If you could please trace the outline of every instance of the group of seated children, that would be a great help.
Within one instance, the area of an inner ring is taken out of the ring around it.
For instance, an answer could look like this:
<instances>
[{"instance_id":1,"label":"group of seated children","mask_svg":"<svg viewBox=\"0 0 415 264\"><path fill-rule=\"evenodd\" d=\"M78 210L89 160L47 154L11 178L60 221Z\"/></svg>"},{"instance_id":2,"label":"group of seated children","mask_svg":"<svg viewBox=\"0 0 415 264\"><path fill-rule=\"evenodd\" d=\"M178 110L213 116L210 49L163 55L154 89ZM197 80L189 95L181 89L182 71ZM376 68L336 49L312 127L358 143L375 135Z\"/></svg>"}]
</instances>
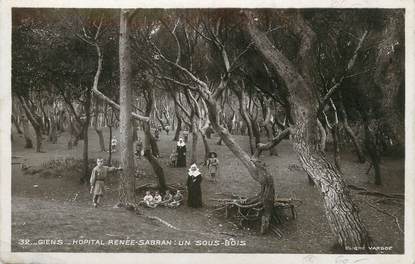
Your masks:
<instances>
[{"instance_id":1,"label":"group of seated children","mask_svg":"<svg viewBox=\"0 0 415 264\"><path fill-rule=\"evenodd\" d=\"M146 194L143 199L143 203L146 207L153 208L154 208L160 205L162 206L166 206L170 208L177 208L181 203L183 199L183 195L181 194L179 190L177 190L176 194L173 196L168 189L166 192L163 198L157 190L153 196L150 191L146 191Z\"/></svg>"}]
</instances>

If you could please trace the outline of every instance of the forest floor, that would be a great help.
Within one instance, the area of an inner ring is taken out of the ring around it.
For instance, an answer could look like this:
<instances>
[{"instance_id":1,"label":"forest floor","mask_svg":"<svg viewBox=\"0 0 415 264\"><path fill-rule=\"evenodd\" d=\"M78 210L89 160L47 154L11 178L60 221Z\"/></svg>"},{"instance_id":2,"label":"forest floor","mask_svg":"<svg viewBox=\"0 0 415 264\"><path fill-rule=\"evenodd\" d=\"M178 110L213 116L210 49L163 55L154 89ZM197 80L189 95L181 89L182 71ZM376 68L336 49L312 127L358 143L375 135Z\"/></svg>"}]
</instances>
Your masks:
<instances>
[{"instance_id":1,"label":"forest floor","mask_svg":"<svg viewBox=\"0 0 415 264\"><path fill-rule=\"evenodd\" d=\"M270 156L266 153L261 157L266 163L274 179L277 197L301 199L302 203L297 209L297 218L280 226L282 239L273 234L262 235L255 229L239 229L222 215L212 212L215 205L211 198L219 197L221 193L232 193L248 196L256 195L260 186L250 177L245 169L225 145L217 145L218 138L214 135L208 140L213 152L216 151L221 162L218 183L209 182L205 173L202 187L204 207L200 209L193 209L183 205L176 209L162 207L153 209L142 209L141 215L122 209L114 208L118 194L118 181L115 175L106 183L107 187L102 207L93 208L88 186L80 184L78 171L66 171L60 175L52 174L25 174L20 164L13 164L12 169L12 251L49 252L192 252L196 253L211 252L256 253L333 253L334 237L330 230L324 211L322 199L317 188L309 185L306 174L302 169L289 141L284 139L278 146L279 156ZM404 229L404 206L393 201L388 203L376 203L379 197L361 195L352 190L352 197L360 209L360 214L374 240L374 246L384 246L388 248L377 253L400 254L404 253L404 235L400 232L394 218L369 205L374 205L378 208L396 216L402 229ZM374 186L373 181L373 170L367 175L368 163L359 164L353 152L342 150L342 167L347 183L386 193L404 193L404 158L385 158L381 164L384 186ZM13 162L21 163L32 168L40 167L49 160L71 158L82 159L82 140L77 147L67 150L67 133L62 133L56 145L43 140L43 149L46 153L35 153L35 149L23 149L24 141L21 135L14 134L12 145ZM173 134L167 135L163 132L158 143L162 155L160 159L164 168L168 184L185 184L187 168L171 168L167 166L169 155L175 144L172 140ZM98 138L94 130L89 130L90 147L89 158L107 157L108 153L99 151ZM139 163L146 175L138 180L137 185L157 182L149 164L145 159ZM141 240L140 245L111 245L118 240ZM179 229L178 231L145 216L157 216ZM235 136L238 143L248 150L248 141L246 136ZM198 159L203 160L203 145L200 141ZM89 241L85 246L85 240L100 240L104 245L98 245L93 241ZM107 144L109 132L104 128L104 135ZM119 151L113 154L115 160L119 159ZM202 172L206 172L206 167L201 167ZM47 243L56 243L59 245L47 245ZM331 151L326 154L332 156Z\"/></svg>"}]
</instances>

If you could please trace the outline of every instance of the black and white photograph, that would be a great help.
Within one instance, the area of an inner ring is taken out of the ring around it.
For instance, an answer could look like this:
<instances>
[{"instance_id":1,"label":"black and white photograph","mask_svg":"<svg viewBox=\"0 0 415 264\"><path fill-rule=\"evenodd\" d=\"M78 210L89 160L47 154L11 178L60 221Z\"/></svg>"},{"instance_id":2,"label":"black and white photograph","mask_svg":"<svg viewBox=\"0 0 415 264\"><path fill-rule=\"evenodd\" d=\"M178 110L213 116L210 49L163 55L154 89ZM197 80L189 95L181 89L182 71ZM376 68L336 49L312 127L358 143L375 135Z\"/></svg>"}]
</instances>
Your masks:
<instances>
[{"instance_id":1,"label":"black and white photograph","mask_svg":"<svg viewBox=\"0 0 415 264\"><path fill-rule=\"evenodd\" d=\"M146 253L139 255L149 258L156 253L198 253L216 257L218 263L243 263L225 257L240 254L252 258L249 263L264 262L259 259L265 254L274 264L283 255L299 254L299 263L323 263L315 257L322 254L336 257L331 263L410 263L415 260L408 239L413 239L413 203L413 176L408 171L409 137L413 142L411 109L408 90L408 65L414 57L408 50L408 16L414 6L408 2L397 7L267 7L194 7L190 5L180 7L100 6L11 6L8 10L10 43L1 48L9 53L9 77L1 82L9 86L7 114L2 121L3 153L2 186L7 176L8 190L1 195L9 200L8 218L9 226L8 257L0 256L5 263L96 263L66 259L19 259L12 254L28 253ZM376 262L368 258L395 256L402 259Z\"/></svg>"}]
</instances>

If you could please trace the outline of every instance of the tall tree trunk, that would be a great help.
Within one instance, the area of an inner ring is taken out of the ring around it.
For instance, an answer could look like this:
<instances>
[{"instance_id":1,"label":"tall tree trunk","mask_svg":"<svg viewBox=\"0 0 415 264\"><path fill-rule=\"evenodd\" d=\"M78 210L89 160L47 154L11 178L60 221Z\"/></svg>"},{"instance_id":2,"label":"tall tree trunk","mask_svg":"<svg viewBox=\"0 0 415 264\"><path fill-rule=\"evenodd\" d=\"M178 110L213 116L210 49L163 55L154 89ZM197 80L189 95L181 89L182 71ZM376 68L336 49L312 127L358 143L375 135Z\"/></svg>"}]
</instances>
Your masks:
<instances>
[{"instance_id":1,"label":"tall tree trunk","mask_svg":"<svg viewBox=\"0 0 415 264\"><path fill-rule=\"evenodd\" d=\"M250 119L254 140L254 147L255 145L254 152L256 147L260 142L260 138L261 136L260 132L260 128L257 121L254 117L251 116Z\"/></svg>"},{"instance_id":2,"label":"tall tree trunk","mask_svg":"<svg viewBox=\"0 0 415 264\"><path fill-rule=\"evenodd\" d=\"M364 119L365 125L364 123L365 131L365 145L371 162L371 166L374 168L375 182L376 185L380 185L382 184L382 180L380 166L381 158L380 151L380 147L378 143L377 144L376 136L378 128L378 124L379 120L376 120L368 121L366 116Z\"/></svg>"},{"instance_id":3,"label":"tall tree trunk","mask_svg":"<svg viewBox=\"0 0 415 264\"><path fill-rule=\"evenodd\" d=\"M109 149L108 154L109 152L108 161L108 166L111 166L112 152L111 140L112 138L112 125L108 125L109 129L109 133L108 148Z\"/></svg>"},{"instance_id":4,"label":"tall tree trunk","mask_svg":"<svg viewBox=\"0 0 415 264\"><path fill-rule=\"evenodd\" d=\"M319 146L320 152L321 150L324 154L326 148L327 136L326 131L321 122L317 118L317 123L319 131L320 139Z\"/></svg>"},{"instance_id":5,"label":"tall tree trunk","mask_svg":"<svg viewBox=\"0 0 415 264\"><path fill-rule=\"evenodd\" d=\"M177 126L175 131L175 135L173 139L173 141L178 141L180 136L181 126L182 126L182 122L181 118L177 115L176 114L177 120Z\"/></svg>"},{"instance_id":6,"label":"tall tree trunk","mask_svg":"<svg viewBox=\"0 0 415 264\"><path fill-rule=\"evenodd\" d=\"M22 117L21 120L23 128L23 133L25 140L25 144L24 148L33 148L33 145L30 133L29 124L29 122L26 117Z\"/></svg>"},{"instance_id":7,"label":"tall tree trunk","mask_svg":"<svg viewBox=\"0 0 415 264\"><path fill-rule=\"evenodd\" d=\"M49 122L50 123L48 139L52 144L56 144L57 142L57 134L58 126L57 121L55 116L51 116Z\"/></svg>"},{"instance_id":8,"label":"tall tree trunk","mask_svg":"<svg viewBox=\"0 0 415 264\"><path fill-rule=\"evenodd\" d=\"M190 120L192 120L191 130L192 134L192 140L191 153L190 164L197 163L197 154L198 136L198 132L196 126L197 126L196 123L195 117L194 117Z\"/></svg>"},{"instance_id":9,"label":"tall tree trunk","mask_svg":"<svg viewBox=\"0 0 415 264\"><path fill-rule=\"evenodd\" d=\"M27 102L25 98L23 97L19 97L19 99L22 105L25 112L26 117L28 118L34 129L36 137L36 152L41 152L42 136L42 129L41 124L37 121L40 120L40 117L36 116L36 114L34 113L32 113L32 111L27 104Z\"/></svg>"},{"instance_id":10,"label":"tall tree trunk","mask_svg":"<svg viewBox=\"0 0 415 264\"><path fill-rule=\"evenodd\" d=\"M41 103L39 105L39 109L40 109L42 114L42 118L39 119L42 120L38 123L41 124L42 130L44 135L48 135L48 133L50 129L50 124L49 120L48 115L47 115L43 105L43 104L42 100Z\"/></svg>"},{"instance_id":11,"label":"tall tree trunk","mask_svg":"<svg viewBox=\"0 0 415 264\"><path fill-rule=\"evenodd\" d=\"M241 87L239 91L235 91L239 101L239 110L243 120L245 122L248 134L249 139L249 143L251 154L254 154L255 148L255 144L253 140L253 131L252 124L249 117L245 107L246 101L245 103L246 98L244 88L244 84L243 87Z\"/></svg>"},{"instance_id":12,"label":"tall tree trunk","mask_svg":"<svg viewBox=\"0 0 415 264\"><path fill-rule=\"evenodd\" d=\"M340 113L343 119L343 125L347 133L351 139L355 148L356 152L356 153L358 156L358 160L360 163L364 163L365 161L365 159L362 148L355 134L350 126L348 122L348 118L343 102L342 103L341 99L339 103Z\"/></svg>"},{"instance_id":13,"label":"tall tree trunk","mask_svg":"<svg viewBox=\"0 0 415 264\"><path fill-rule=\"evenodd\" d=\"M88 134L90 121L91 117L90 113L91 103L91 89L87 89L86 94L86 101L84 106L86 117L85 122L84 120L83 132L84 136L83 137L83 175L81 178L81 182L83 182L88 183L90 178L90 174L88 166L88 159L89 139Z\"/></svg>"},{"instance_id":14,"label":"tall tree trunk","mask_svg":"<svg viewBox=\"0 0 415 264\"><path fill-rule=\"evenodd\" d=\"M122 9L120 11L120 23L119 46L120 85L120 144L119 148L120 152L121 164L123 171L120 176L119 195L119 200L122 206L127 207L135 203L135 183L132 132L131 122L132 103L133 96L131 86L131 60L130 33L131 11Z\"/></svg>"},{"instance_id":15,"label":"tall tree trunk","mask_svg":"<svg viewBox=\"0 0 415 264\"><path fill-rule=\"evenodd\" d=\"M405 122L404 99L399 100L400 93L405 93L405 34L404 30L405 12L399 9L395 9L387 16L386 25L380 38L382 40L377 47L376 67L373 76L374 81L378 89L381 96L381 125L383 132L393 139L396 145L404 146L405 140Z\"/></svg>"},{"instance_id":16,"label":"tall tree trunk","mask_svg":"<svg viewBox=\"0 0 415 264\"><path fill-rule=\"evenodd\" d=\"M18 134L22 134L22 131L19 124L17 117L13 114L12 115L11 119L13 124L15 127Z\"/></svg>"},{"instance_id":17,"label":"tall tree trunk","mask_svg":"<svg viewBox=\"0 0 415 264\"><path fill-rule=\"evenodd\" d=\"M340 171L341 171L341 160L340 156L339 137L339 129L338 124L334 124L331 130L332 131L333 143L333 148L334 160L336 168Z\"/></svg>"},{"instance_id":18,"label":"tall tree trunk","mask_svg":"<svg viewBox=\"0 0 415 264\"><path fill-rule=\"evenodd\" d=\"M264 209L261 221L261 233L264 234L268 232L273 208L274 204L275 194L273 179L264 166L257 160L253 159L237 144L228 130L219 124L218 119L217 103L212 100L206 100L210 122L215 130L226 145L231 151L243 164L247 169L251 177L261 185L260 192L257 196L250 199L250 202L254 202L259 201L263 203Z\"/></svg>"},{"instance_id":19,"label":"tall tree trunk","mask_svg":"<svg viewBox=\"0 0 415 264\"><path fill-rule=\"evenodd\" d=\"M158 188L161 193L164 193L167 188L164 172L164 171L160 164L158 159L153 155L152 151L151 140L152 136L149 122L145 122L143 126L144 126L145 139L144 142L144 156L149 162L158 178Z\"/></svg>"},{"instance_id":20,"label":"tall tree trunk","mask_svg":"<svg viewBox=\"0 0 415 264\"><path fill-rule=\"evenodd\" d=\"M94 130L95 130L98 136L99 140L100 150L101 152L105 152L105 143L103 134L102 129L99 125L98 119L99 113L100 101L98 97L96 95L95 99L94 118L93 122L94 126Z\"/></svg>"},{"instance_id":21,"label":"tall tree trunk","mask_svg":"<svg viewBox=\"0 0 415 264\"><path fill-rule=\"evenodd\" d=\"M133 136L133 142L136 142L138 139L138 125L136 121L134 119L133 124L133 132L132 130Z\"/></svg>"},{"instance_id":22,"label":"tall tree trunk","mask_svg":"<svg viewBox=\"0 0 415 264\"><path fill-rule=\"evenodd\" d=\"M205 165L208 159L209 159L209 155L211 151L210 148L209 144L208 143L206 133L205 133L202 131L200 131L200 134L202 138L202 141L204 146L205 154L204 159L204 163Z\"/></svg>"},{"instance_id":23,"label":"tall tree trunk","mask_svg":"<svg viewBox=\"0 0 415 264\"><path fill-rule=\"evenodd\" d=\"M264 121L263 125L266 131L267 137L270 142L273 138L273 129L271 123L271 113L270 100L269 102L266 98L264 101L263 108L265 108L263 112L264 116ZM277 149L275 146L273 147L271 147L269 151L271 156L278 156Z\"/></svg>"},{"instance_id":24,"label":"tall tree trunk","mask_svg":"<svg viewBox=\"0 0 415 264\"><path fill-rule=\"evenodd\" d=\"M160 155L160 153L157 142L153 134L151 132L149 136L150 140L150 145L152 149L152 155L156 157L159 157Z\"/></svg>"},{"instance_id":25,"label":"tall tree trunk","mask_svg":"<svg viewBox=\"0 0 415 264\"><path fill-rule=\"evenodd\" d=\"M292 23L288 25L301 40L297 62L296 66L273 45L265 34L258 29L252 11L245 11L247 18L247 25L248 31L256 47L277 73L284 81L289 92L289 103L291 107L291 115L294 120L294 124L292 128L291 139L294 149L297 154L304 169L313 179L323 196L325 211L330 227L340 246L344 248L352 247L367 248L370 243L369 236L365 226L359 217L358 210L351 198L350 193L341 173L327 160L318 148L317 114L318 104L317 97L312 86L311 69L313 64L311 54L315 40L315 34L304 21L299 13L293 15Z\"/></svg>"}]
</instances>

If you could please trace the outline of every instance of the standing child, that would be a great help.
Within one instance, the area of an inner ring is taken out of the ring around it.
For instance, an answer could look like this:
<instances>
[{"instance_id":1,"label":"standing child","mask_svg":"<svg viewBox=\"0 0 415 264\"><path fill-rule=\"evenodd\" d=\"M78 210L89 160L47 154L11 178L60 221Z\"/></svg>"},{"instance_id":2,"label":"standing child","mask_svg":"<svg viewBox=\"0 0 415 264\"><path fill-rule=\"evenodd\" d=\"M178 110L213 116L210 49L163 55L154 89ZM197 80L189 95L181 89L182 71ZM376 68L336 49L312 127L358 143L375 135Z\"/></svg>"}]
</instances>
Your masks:
<instances>
[{"instance_id":1,"label":"standing child","mask_svg":"<svg viewBox=\"0 0 415 264\"><path fill-rule=\"evenodd\" d=\"M113 167L103 166L103 159L98 157L97 161L97 165L92 171L90 181L91 188L90 191L91 195L93 192L93 201L94 207L98 207L96 206L99 205L103 195L105 183L105 179L107 178L108 172L117 171L123 169L121 167L115 168L117 167Z\"/></svg>"},{"instance_id":2,"label":"standing child","mask_svg":"<svg viewBox=\"0 0 415 264\"><path fill-rule=\"evenodd\" d=\"M114 136L111 141L111 152L116 152L117 144L117 140Z\"/></svg>"},{"instance_id":3,"label":"standing child","mask_svg":"<svg viewBox=\"0 0 415 264\"><path fill-rule=\"evenodd\" d=\"M176 149L174 149L171 154L170 157L170 166L172 167L176 167L177 160L178 154L176 151Z\"/></svg>"},{"instance_id":4,"label":"standing child","mask_svg":"<svg viewBox=\"0 0 415 264\"><path fill-rule=\"evenodd\" d=\"M217 154L214 152L210 152L210 155L208 161L207 159L207 163L209 174L211 179L210 180L216 183L217 182L216 180L217 172L218 174L219 161L217 158Z\"/></svg>"}]
</instances>

